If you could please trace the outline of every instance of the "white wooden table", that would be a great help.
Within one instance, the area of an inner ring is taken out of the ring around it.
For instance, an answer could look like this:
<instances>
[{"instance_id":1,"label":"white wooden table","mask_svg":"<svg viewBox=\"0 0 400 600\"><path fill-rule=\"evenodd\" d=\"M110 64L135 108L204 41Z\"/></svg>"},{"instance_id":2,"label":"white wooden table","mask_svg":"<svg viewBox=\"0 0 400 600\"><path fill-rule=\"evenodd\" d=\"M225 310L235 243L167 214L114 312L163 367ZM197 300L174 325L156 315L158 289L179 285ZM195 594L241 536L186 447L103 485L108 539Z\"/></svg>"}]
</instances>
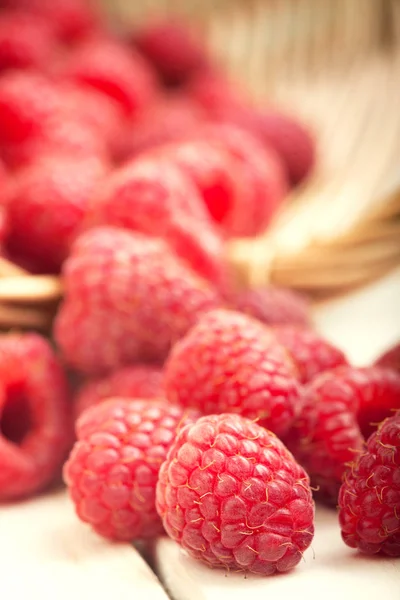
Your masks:
<instances>
[{"instance_id":1,"label":"white wooden table","mask_svg":"<svg viewBox=\"0 0 400 600\"><path fill-rule=\"evenodd\" d=\"M15 600L24 598L46 600L165 600L167 596L153 573L134 548L127 544L112 544L98 537L77 520L65 493L61 491L19 504L0 507L0 599ZM275 596L281 600L291 599L320 600L400 600L400 560L362 557L344 546L340 539L335 513L321 508L317 514L317 531L313 546L305 555L305 560L292 574L269 578L248 577L210 570L185 556L175 544L164 537L154 544L154 561L160 577L175 600L238 600L248 596L253 600L263 600ZM400 339L400 271L348 298L334 301L319 307L315 315L317 326L330 339L345 350L356 364L366 364L392 343Z\"/></svg>"}]
</instances>

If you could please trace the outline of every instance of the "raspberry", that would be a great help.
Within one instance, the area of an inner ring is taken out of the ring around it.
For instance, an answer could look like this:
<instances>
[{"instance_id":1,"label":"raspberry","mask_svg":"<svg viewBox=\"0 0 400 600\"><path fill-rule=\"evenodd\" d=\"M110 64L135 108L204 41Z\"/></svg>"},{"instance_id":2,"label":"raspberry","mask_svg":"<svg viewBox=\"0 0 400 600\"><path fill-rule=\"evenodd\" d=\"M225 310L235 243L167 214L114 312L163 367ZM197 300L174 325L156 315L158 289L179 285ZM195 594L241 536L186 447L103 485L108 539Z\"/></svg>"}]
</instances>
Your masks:
<instances>
[{"instance_id":1,"label":"raspberry","mask_svg":"<svg viewBox=\"0 0 400 600\"><path fill-rule=\"evenodd\" d=\"M149 61L153 64L160 76L166 84L173 85L182 84L189 80L195 73L207 66L208 60L205 49L194 37L186 24L173 20L166 20L157 22L151 22L134 34L133 39L135 45Z\"/></svg>"},{"instance_id":2,"label":"raspberry","mask_svg":"<svg viewBox=\"0 0 400 600\"><path fill-rule=\"evenodd\" d=\"M292 185L296 185L303 181L313 170L315 162L315 142L310 132L292 116L285 114L272 107L260 111L249 104L230 103L230 104L223 103L220 108L214 107L213 113L216 120L229 122L245 129L257 137L269 148L274 149L281 159L286 169L287 175Z\"/></svg>"},{"instance_id":3,"label":"raspberry","mask_svg":"<svg viewBox=\"0 0 400 600\"><path fill-rule=\"evenodd\" d=\"M92 229L78 238L64 267L65 300L56 318L55 336L68 362L79 370L91 374L99 374L136 361L163 360L172 344L192 326L202 312L220 305L219 297L211 286L188 269L170 251L163 241L111 227L101 227Z\"/></svg>"},{"instance_id":4,"label":"raspberry","mask_svg":"<svg viewBox=\"0 0 400 600\"><path fill-rule=\"evenodd\" d=\"M57 86L38 73L17 71L11 71L0 78L0 145L4 146L11 144L24 142L42 130L43 124L59 110L61 105L61 98Z\"/></svg>"},{"instance_id":5,"label":"raspberry","mask_svg":"<svg viewBox=\"0 0 400 600\"><path fill-rule=\"evenodd\" d=\"M211 566L237 569L265 575L290 570L300 562L303 553L312 542L314 531L314 509L308 476L281 442L269 431L238 415L223 414L202 417L193 425L189 425L180 431L161 468L157 486L156 505L168 535L177 542L193 557Z\"/></svg>"},{"instance_id":6,"label":"raspberry","mask_svg":"<svg viewBox=\"0 0 400 600\"><path fill-rule=\"evenodd\" d=\"M156 87L152 72L140 55L136 55L123 45L108 39L96 38L87 41L78 46L69 56L65 64L61 69L62 75L67 79L91 87L118 102L127 116L132 116L154 99Z\"/></svg>"},{"instance_id":7,"label":"raspberry","mask_svg":"<svg viewBox=\"0 0 400 600\"><path fill-rule=\"evenodd\" d=\"M258 140L243 130L229 124L208 125L202 129L205 138L217 144L235 160L237 166L235 170L243 180L243 193L221 219L221 224L229 236L253 236L263 231L266 227L287 193L287 184L285 172L278 156L263 146Z\"/></svg>"},{"instance_id":8,"label":"raspberry","mask_svg":"<svg viewBox=\"0 0 400 600\"><path fill-rule=\"evenodd\" d=\"M80 86L79 84L70 83L63 85L60 89L63 96L64 105L62 109L70 119L72 117L83 122L97 132L105 141L112 154L115 154L119 148L124 125L124 114L119 104L103 94L87 87Z\"/></svg>"},{"instance_id":9,"label":"raspberry","mask_svg":"<svg viewBox=\"0 0 400 600\"><path fill-rule=\"evenodd\" d=\"M97 158L60 158L55 157L40 162L20 171L15 181L8 206L10 221L7 243L8 249L19 254L27 254L43 272L58 271L67 255L74 235L76 234L85 215L90 201L105 174L106 165Z\"/></svg>"},{"instance_id":10,"label":"raspberry","mask_svg":"<svg viewBox=\"0 0 400 600\"><path fill-rule=\"evenodd\" d=\"M197 188L211 216L216 222L221 224L227 216L244 197L246 193L244 187L245 181L241 172L237 170L237 161L225 150L218 144L204 140L190 140L183 142L167 145L153 151L152 156L162 159L181 168L187 177L189 177Z\"/></svg>"},{"instance_id":11,"label":"raspberry","mask_svg":"<svg viewBox=\"0 0 400 600\"><path fill-rule=\"evenodd\" d=\"M301 382L305 383L311 380L318 374L322 372L334 369L336 367L347 364L346 358L343 352L331 344L312 330L302 327L288 325L276 327L274 332L280 344L286 348L298 368Z\"/></svg>"},{"instance_id":12,"label":"raspberry","mask_svg":"<svg viewBox=\"0 0 400 600\"><path fill-rule=\"evenodd\" d=\"M274 286L269 287L245 290L234 293L229 299L232 307L237 310L255 318L264 323L271 326L289 324L305 326L311 324L311 313L309 304L306 298L292 290L285 288Z\"/></svg>"},{"instance_id":13,"label":"raspberry","mask_svg":"<svg viewBox=\"0 0 400 600\"><path fill-rule=\"evenodd\" d=\"M129 158L150 149L164 144L183 140L197 133L204 120L204 114L198 106L182 95L176 95L167 96L145 108L138 116L126 133L120 151L121 159Z\"/></svg>"},{"instance_id":14,"label":"raspberry","mask_svg":"<svg viewBox=\"0 0 400 600\"><path fill-rule=\"evenodd\" d=\"M240 89L222 73L214 69L208 69L199 72L189 81L185 90L186 94L204 110L210 117L217 116L217 122L221 122L223 118L219 118L223 113L226 108L229 112L235 108L241 110L250 103L250 98L246 96L244 90Z\"/></svg>"},{"instance_id":15,"label":"raspberry","mask_svg":"<svg viewBox=\"0 0 400 600\"><path fill-rule=\"evenodd\" d=\"M6 334L0 337L0 501L25 497L41 490L55 478L72 441L72 423L67 385L63 371L49 344L37 334Z\"/></svg>"},{"instance_id":16,"label":"raspberry","mask_svg":"<svg viewBox=\"0 0 400 600\"><path fill-rule=\"evenodd\" d=\"M55 50L56 43L51 29L46 22L32 15L22 12L14 11L0 14L0 71L4 71L8 69L39 68L45 67L52 54Z\"/></svg>"},{"instance_id":17,"label":"raspberry","mask_svg":"<svg viewBox=\"0 0 400 600\"><path fill-rule=\"evenodd\" d=\"M169 448L181 426L194 421L198 416L196 411L185 412L178 407L171 406L162 401L147 401L123 399L119 398L106 401L86 411L79 419L76 426L78 439L64 468L64 477L79 518L92 526L95 531L106 538L129 541L138 538L151 538L162 532L162 525L155 508L155 496L157 479L160 466L165 459Z\"/></svg>"},{"instance_id":18,"label":"raspberry","mask_svg":"<svg viewBox=\"0 0 400 600\"><path fill-rule=\"evenodd\" d=\"M383 355L378 358L375 364L382 367L389 368L393 369L400 373L400 343L399 343L386 351Z\"/></svg>"},{"instance_id":19,"label":"raspberry","mask_svg":"<svg viewBox=\"0 0 400 600\"><path fill-rule=\"evenodd\" d=\"M353 461L355 452L361 451L365 437L369 435L378 423L400 405L400 376L393 372L376 367L366 368L356 368L349 366L343 366L317 376L305 390L301 413L288 438L288 446L310 475L312 483L319 487L319 494L326 501L335 503L346 463Z\"/></svg>"},{"instance_id":20,"label":"raspberry","mask_svg":"<svg viewBox=\"0 0 400 600\"><path fill-rule=\"evenodd\" d=\"M88 223L105 224L122 227L164 239L181 259L188 263L199 274L219 285L223 281L225 273L222 238L209 217L200 197L191 182L176 168L172 165L160 163L156 160L139 159L128 164L116 171L106 182L101 196L95 200L91 213L88 218Z\"/></svg>"},{"instance_id":21,"label":"raspberry","mask_svg":"<svg viewBox=\"0 0 400 600\"><path fill-rule=\"evenodd\" d=\"M165 366L165 386L168 399L181 405L199 407L204 414L227 412L238 413L251 419L259 419L261 424L279 435L285 433L291 425L298 409L300 390L295 374L294 367L285 351L277 342L273 334L256 321L242 314L220 309L208 313L200 318L198 323L173 348Z\"/></svg>"},{"instance_id":22,"label":"raspberry","mask_svg":"<svg viewBox=\"0 0 400 600\"><path fill-rule=\"evenodd\" d=\"M360 454L345 473L344 480L339 493L339 520L344 542L352 548L357 548L362 552L369 554L381 553L393 557L400 557L400 410L391 417L386 419L370 437L367 442L365 451Z\"/></svg>"},{"instance_id":23,"label":"raspberry","mask_svg":"<svg viewBox=\"0 0 400 600\"><path fill-rule=\"evenodd\" d=\"M89 33L97 27L97 17L94 7L94 3L90 0L2 0L3 4L26 11L30 17L36 15L47 21L48 25L52 27L57 36L62 40L66 42L70 42L80 38Z\"/></svg>"},{"instance_id":24,"label":"raspberry","mask_svg":"<svg viewBox=\"0 0 400 600\"><path fill-rule=\"evenodd\" d=\"M83 385L75 400L75 415L78 416L85 410L90 407L98 404L108 398L115 397L142 398L159 398L164 395L163 384L163 376L160 368L144 365L133 365L116 370L112 374L107 377L92 380Z\"/></svg>"}]
</instances>

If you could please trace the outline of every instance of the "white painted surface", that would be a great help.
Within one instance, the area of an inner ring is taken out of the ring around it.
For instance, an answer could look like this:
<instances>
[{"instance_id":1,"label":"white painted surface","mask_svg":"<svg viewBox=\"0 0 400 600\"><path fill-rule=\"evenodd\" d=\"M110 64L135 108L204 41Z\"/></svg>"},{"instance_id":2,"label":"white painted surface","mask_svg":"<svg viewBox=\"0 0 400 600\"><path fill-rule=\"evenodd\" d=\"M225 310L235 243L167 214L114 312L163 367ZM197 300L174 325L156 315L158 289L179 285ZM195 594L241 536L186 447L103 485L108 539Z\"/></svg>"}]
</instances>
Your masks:
<instances>
[{"instance_id":1,"label":"white painted surface","mask_svg":"<svg viewBox=\"0 0 400 600\"><path fill-rule=\"evenodd\" d=\"M56 493L19 504L0 507L0 598L7 600L167 600L166 595L156 577L135 549L128 544L113 544L92 533L89 528L79 522L73 511L72 505L63 490Z\"/></svg>"}]
</instances>

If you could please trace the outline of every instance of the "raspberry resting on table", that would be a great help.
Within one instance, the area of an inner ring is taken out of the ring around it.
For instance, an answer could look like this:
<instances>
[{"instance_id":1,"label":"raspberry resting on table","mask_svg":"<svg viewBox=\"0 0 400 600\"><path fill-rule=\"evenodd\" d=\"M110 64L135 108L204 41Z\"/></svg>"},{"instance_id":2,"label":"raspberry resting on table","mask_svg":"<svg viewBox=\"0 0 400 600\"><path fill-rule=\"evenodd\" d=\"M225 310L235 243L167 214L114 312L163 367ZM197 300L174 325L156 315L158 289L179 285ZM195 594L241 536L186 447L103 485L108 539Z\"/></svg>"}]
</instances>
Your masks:
<instances>
[{"instance_id":1,"label":"raspberry resting on table","mask_svg":"<svg viewBox=\"0 0 400 600\"><path fill-rule=\"evenodd\" d=\"M347 545L367 554L381 553L393 557L400 557L400 410L392 416L383 421L377 430L371 435L366 444L366 448L349 467L344 476L344 481L339 492L339 519L343 539Z\"/></svg>"},{"instance_id":2,"label":"raspberry resting on table","mask_svg":"<svg viewBox=\"0 0 400 600\"><path fill-rule=\"evenodd\" d=\"M165 385L167 398L172 402L198 408L205 414L228 412L238 413L251 419L259 420L260 424L266 427L278 435L282 435L288 431L301 406L300 386L296 377L296 370L287 352L277 341L274 335L260 323L245 315L232 311L221 309L209 312L201 317L196 325L173 347L165 366Z\"/></svg>"},{"instance_id":3,"label":"raspberry resting on table","mask_svg":"<svg viewBox=\"0 0 400 600\"><path fill-rule=\"evenodd\" d=\"M317 376L305 389L301 413L286 439L288 447L310 475L312 484L318 487L319 496L327 502L336 503L338 494L346 464L352 460L362 450L364 441L376 428L377 424L394 410L400 407L400 375L392 371L378 367L356 368L349 366L343 366Z\"/></svg>"},{"instance_id":4,"label":"raspberry resting on table","mask_svg":"<svg viewBox=\"0 0 400 600\"><path fill-rule=\"evenodd\" d=\"M121 229L110 227L98 227L90 230L77 239L63 268L65 297L55 321L54 334L67 362L76 369L87 374L99 375L138 361L146 362L163 361L173 343L187 332L203 312L220 306L219 295L209 283L194 274L175 256L163 241Z\"/></svg>"},{"instance_id":5,"label":"raspberry resting on table","mask_svg":"<svg viewBox=\"0 0 400 600\"><path fill-rule=\"evenodd\" d=\"M290 570L300 562L303 553L311 544L314 531L314 508L308 476L281 442L270 432L253 422L238 415L222 414L202 417L193 425L186 426L177 436L160 471L157 487L156 506L168 535L185 549L189 555L213 567L222 567L266 575Z\"/></svg>"},{"instance_id":6,"label":"raspberry resting on table","mask_svg":"<svg viewBox=\"0 0 400 600\"><path fill-rule=\"evenodd\" d=\"M196 420L200 414L193 410L185 411L179 407L169 405L163 400L156 401L115 398L106 401L85 411L77 422L76 431L78 439L64 468L64 477L77 513L81 520L90 524L96 532L107 538L130 541L137 538L150 538L162 532L162 525L155 507L156 485L160 466L166 458L170 446L181 427Z\"/></svg>"},{"instance_id":7,"label":"raspberry resting on table","mask_svg":"<svg viewBox=\"0 0 400 600\"><path fill-rule=\"evenodd\" d=\"M40 491L53 481L60 472L62 463L65 458L73 439L71 407L67 384L63 370L47 341L36 333L12 334L0 336L0 502L26 497Z\"/></svg>"},{"instance_id":8,"label":"raspberry resting on table","mask_svg":"<svg viewBox=\"0 0 400 600\"><path fill-rule=\"evenodd\" d=\"M98 404L108 398L113 397L138 398L159 398L164 395L163 380L163 374L161 369L154 366L142 365L137 364L118 369L106 377L97 379L90 380L82 386L78 393L74 403L74 412L77 417L85 410L91 406Z\"/></svg>"}]
</instances>

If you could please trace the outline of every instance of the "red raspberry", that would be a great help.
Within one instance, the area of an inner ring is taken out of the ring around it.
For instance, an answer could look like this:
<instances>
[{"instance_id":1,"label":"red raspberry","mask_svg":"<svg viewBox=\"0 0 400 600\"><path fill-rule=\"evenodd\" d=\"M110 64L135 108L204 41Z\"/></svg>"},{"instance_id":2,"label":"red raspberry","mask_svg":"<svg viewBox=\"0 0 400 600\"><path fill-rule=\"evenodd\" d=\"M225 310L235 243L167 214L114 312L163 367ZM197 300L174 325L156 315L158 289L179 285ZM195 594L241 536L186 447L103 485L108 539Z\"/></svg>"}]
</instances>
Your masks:
<instances>
[{"instance_id":1,"label":"red raspberry","mask_svg":"<svg viewBox=\"0 0 400 600\"><path fill-rule=\"evenodd\" d=\"M245 129L260 139L267 147L275 150L280 157L286 169L288 178L293 185L297 185L309 175L314 167L316 158L315 153L315 142L310 132L295 118L272 107L260 111L250 105L230 102L222 104L220 108L214 106L213 115L216 120L230 122Z\"/></svg>"},{"instance_id":2,"label":"red raspberry","mask_svg":"<svg viewBox=\"0 0 400 600\"><path fill-rule=\"evenodd\" d=\"M229 236L253 236L263 231L282 202L288 190L285 171L278 156L271 150L264 147L256 138L245 131L229 124L208 125L202 129L202 135L208 140L218 145L232 157L236 163L235 173L240 173L240 178L243 179L242 194L226 213L221 221L221 225Z\"/></svg>"},{"instance_id":3,"label":"red raspberry","mask_svg":"<svg viewBox=\"0 0 400 600\"><path fill-rule=\"evenodd\" d=\"M223 414L202 417L195 424L186 426L177 436L160 471L157 487L156 505L167 533L193 557L211 566L237 569L265 575L290 570L300 562L303 553L311 544L314 532L314 508L308 476L281 442L271 433L253 422L238 415Z\"/></svg>"},{"instance_id":4,"label":"red raspberry","mask_svg":"<svg viewBox=\"0 0 400 600\"><path fill-rule=\"evenodd\" d=\"M367 554L375 554L380 553L393 557L400 557L400 410L391 417L386 419L370 437L367 442L365 451L351 464L344 477L344 482L341 487L339 495L339 518L343 539L347 545Z\"/></svg>"},{"instance_id":5,"label":"red raspberry","mask_svg":"<svg viewBox=\"0 0 400 600\"><path fill-rule=\"evenodd\" d=\"M204 115L201 109L193 102L181 95L177 94L165 97L145 108L132 123L125 135L119 153L121 160L129 158L150 149L164 144L183 140L197 134L204 120Z\"/></svg>"},{"instance_id":6,"label":"red raspberry","mask_svg":"<svg viewBox=\"0 0 400 600\"><path fill-rule=\"evenodd\" d=\"M61 112L53 119L43 124L42 131L35 136L31 136L27 142L21 144L11 145L6 148L5 156L10 166L17 169L45 159L56 157L63 159L72 158L82 160L92 157L106 161L108 157L107 146L102 136L84 120L67 117Z\"/></svg>"},{"instance_id":7,"label":"red raspberry","mask_svg":"<svg viewBox=\"0 0 400 600\"><path fill-rule=\"evenodd\" d=\"M191 79L186 87L185 91L189 97L199 105L210 117L223 115L225 108L229 112L235 108L242 111L244 106L248 106L252 100L246 94L243 89L239 89L233 82L226 78L226 74L214 69L208 69L199 72ZM217 120L222 121L222 118Z\"/></svg>"},{"instance_id":8,"label":"red raspberry","mask_svg":"<svg viewBox=\"0 0 400 600\"><path fill-rule=\"evenodd\" d=\"M44 488L55 478L72 441L72 423L67 385L63 371L49 344L37 334L8 334L0 337L0 501L26 497Z\"/></svg>"},{"instance_id":9,"label":"red raspberry","mask_svg":"<svg viewBox=\"0 0 400 600\"><path fill-rule=\"evenodd\" d=\"M172 19L155 22L151 22L135 33L133 39L135 45L154 66L165 83L174 85L186 83L196 72L208 65L208 59L205 50L198 40L194 37L187 24Z\"/></svg>"},{"instance_id":10,"label":"red raspberry","mask_svg":"<svg viewBox=\"0 0 400 600\"><path fill-rule=\"evenodd\" d=\"M295 377L294 367L285 351L277 342L273 334L256 321L244 315L231 311L220 309L205 314L183 339L175 344L165 366L165 386L168 399L181 405L199 407L204 414L227 412L238 413L251 419L259 419L261 424L279 435L285 433L292 424L299 407L300 388Z\"/></svg>"},{"instance_id":11,"label":"red raspberry","mask_svg":"<svg viewBox=\"0 0 400 600\"><path fill-rule=\"evenodd\" d=\"M98 19L94 8L95 4L90 0L2 0L2 4L23 10L34 15L40 16L51 26L59 38L66 42L74 41L86 35L96 28Z\"/></svg>"},{"instance_id":12,"label":"red raspberry","mask_svg":"<svg viewBox=\"0 0 400 600\"><path fill-rule=\"evenodd\" d=\"M163 360L172 344L192 326L202 312L219 305L219 297L206 281L198 277L183 265L169 250L163 241L111 227L99 227L91 230L78 238L64 267L65 300L56 318L55 327L55 336L68 362L79 370L91 374L101 373L136 361Z\"/></svg>"},{"instance_id":13,"label":"red raspberry","mask_svg":"<svg viewBox=\"0 0 400 600\"><path fill-rule=\"evenodd\" d=\"M61 69L63 76L68 80L75 81L93 88L118 102L127 116L132 116L154 99L156 91L156 87L152 71L140 55L136 55L122 44L108 39L94 38L83 43L70 54L65 64Z\"/></svg>"},{"instance_id":14,"label":"red raspberry","mask_svg":"<svg viewBox=\"0 0 400 600\"><path fill-rule=\"evenodd\" d=\"M27 254L45 272L58 271L68 254L73 237L77 232L85 215L90 202L106 172L106 165L97 158L56 158L49 158L20 171L14 183L8 206L10 221L7 244L9 250L18 254Z\"/></svg>"},{"instance_id":15,"label":"red raspberry","mask_svg":"<svg viewBox=\"0 0 400 600\"><path fill-rule=\"evenodd\" d=\"M48 24L41 19L24 12L11 11L0 14L0 71L11 69L29 68L31 67L38 68L45 67L52 54L55 50L56 42L52 31Z\"/></svg>"},{"instance_id":16,"label":"red raspberry","mask_svg":"<svg viewBox=\"0 0 400 600\"><path fill-rule=\"evenodd\" d=\"M101 93L88 87L84 87L78 84L71 83L61 86L60 90L63 96L64 110L69 119L74 118L83 122L96 131L106 142L112 154L115 154L119 149L120 141L125 125L125 121L123 112L118 103Z\"/></svg>"},{"instance_id":17,"label":"red raspberry","mask_svg":"<svg viewBox=\"0 0 400 600\"><path fill-rule=\"evenodd\" d=\"M106 377L92 380L83 385L75 400L75 415L78 416L85 410L90 407L98 404L108 398L115 397L138 398L159 398L164 395L163 380L163 375L160 368L144 365L133 365L116 370L110 375Z\"/></svg>"},{"instance_id":18,"label":"red raspberry","mask_svg":"<svg viewBox=\"0 0 400 600\"><path fill-rule=\"evenodd\" d=\"M115 171L106 182L100 197L95 199L91 213L88 218L88 223L101 225L106 224L129 229L164 239L181 259L188 263L199 274L219 285L223 282L225 274L222 237L215 227L208 214L197 191L189 180L173 165L163 164L156 160L139 159Z\"/></svg>"},{"instance_id":19,"label":"red raspberry","mask_svg":"<svg viewBox=\"0 0 400 600\"><path fill-rule=\"evenodd\" d=\"M181 408L168 405L163 401L145 401L120 398L106 401L85 411L76 424L78 439L64 468L64 476L77 513L81 520L90 524L96 532L107 538L129 541L138 538L151 538L162 532L162 525L155 508L155 493L159 469L166 457L170 446L181 426L194 421L199 416L196 411L184 412Z\"/></svg>"},{"instance_id":20,"label":"red raspberry","mask_svg":"<svg viewBox=\"0 0 400 600\"><path fill-rule=\"evenodd\" d=\"M317 376L305 390L301 413L288 438L288 446L310 475L312 483L319 487L320 496L327 501L336 503L339 488L346 463L353 461L355 452L361 451L365 438L373 431L377 423L387 416L391 410L400 407L400 376L394 372L376 367L366 368L356 368L349 366L344 366Z\"/></svg>"},{"instance_id":21,"label":"red raspberry","mask_svg":"<svg viewBox=\"0 0 400 600\"><path fill-rule=\"evenodd\" d=\"M23 142L42 131L43 125L49 118L54 116L60 108L62 100L57 87L40 74L31 72L11 71L0 78L0 145L5 146Z\"/></svg>"},{"instance_id":22,"label":"red raspberry","mask_svg":"<svg viewBox=\"0 0 400 600\"><path fill-rule=\"evenodd\" d=\"M226 216L231 213L235 206L246 197L245 182L242 172L238 171L237 161L232 157L226 149L222 149L220 145L206 140L192 140L168 145L154 151L151 155L180 167L186 176L190 178L197 188L212 218L219 224L223 223Z\"/></svg>"},{"instance_id":23,"label":"red raspberry","mask_svg":"<svg viewBox=\"0 0 400 600\"><path fill-rule=\"evenodd\" d=\"M280 344L286 348L298 368L301 383L305 383L312 380L319 373L333 369L339 366L348 364L344 353L326 340L313 330L307 328L288 325L276 327L274 332Z\"/></svg>"},{"instance_id":24,"label":"red raspberry","mask_svg":"<svg viewBox=\"0 0 400 600\"><path fill-rule=\"evenodd\" d=\"M378 358L375 364L382 367L394 369L400 373L400 343L399 343L386 351L383 355Z\"/></svg>"},{"instance_id":25,"label":"red raspberry","mask_svg":"<svg viewBox=\"0 0 400 600\"><path fill-rule=\"evenodd\" d=\"M310 306L306 298L295 291L285 288L274 286L240 291L231 296L230 303L233 308L255 318L264 323L271 326L289 324L305 326L311 324L311 315Z\"/></svg>"}]
</instances>

